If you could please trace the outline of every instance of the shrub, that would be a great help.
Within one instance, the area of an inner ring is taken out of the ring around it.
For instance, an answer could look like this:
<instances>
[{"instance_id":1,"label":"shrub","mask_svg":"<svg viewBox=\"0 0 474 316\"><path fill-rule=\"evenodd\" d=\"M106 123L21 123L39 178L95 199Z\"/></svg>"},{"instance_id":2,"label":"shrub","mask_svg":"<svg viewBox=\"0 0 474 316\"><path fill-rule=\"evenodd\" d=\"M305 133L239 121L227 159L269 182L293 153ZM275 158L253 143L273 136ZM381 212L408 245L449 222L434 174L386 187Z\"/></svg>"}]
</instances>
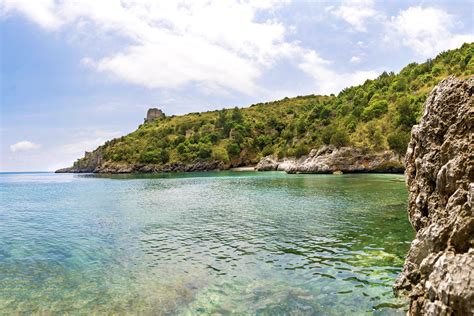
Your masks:
<instances>
[{"instance_id":1,"label":"shrub","mask_svg":"<svg viewBox=\"0 0 474 316\"><path fill-rule=\"evenodd\" d=\"M431 71L433 75L437 76L437 75L441 74L442 70L443 69L439 66L435 66L431 69L433 70Z\"/></svg>"},{"instance_id":2,"label":"shrub","mask_svg":"<svg viewBox=\"0 0 474 316\"><path fill-rule=\"evenodd\" d=\"M156 149L152 150L148 150L142 153L139 158L139 161L143 163L159 163L163 164L168 162L169 160L169 153L164 149Z\"/></svg>"},{"instance_id":3,"label":"shrub","mask_svg":"<svg viewBox=\"0 0 474 316\"><path fill-rule=\"evenodd\" d=\"M274 150L273 146L269 145L268 145L264 147L261 153L263 157L264 156L267 156L273 154Z\"/></svg>"},{"instance_id":4,"label":"shrub","mask_svg":"<svg viewBox=\"0 0 474 316\"><path fill-rule=\"evenodd\" d=\"M371 120L372 119L380 117L388 111L388 105L387 101L383 100L377 100L379 101L370 102L369 106L363 110L362 114L362 118L367 121Z\"/></svg>"},{"instance_id":5,"label":"shrub","mask_svg":"<svg viewBox=\"0 0 474 316\"><path fill-rule=\"evenodd\" d=\"M206 159L210 157L211 157L212 149L210 145L208 144L203 143L199 143L198 148L197 156L202 159Z\"/></svg>"},{"instance_id":6,"label":"shrub","mask_svg":"<svg viewBox=\"0 0 474 316\"><path fill-rule=\"evenodd\" d=\"M240 155L240 149L239 145L234 143L231 143L226 146L226 149L229 157L235 157Z\"/></svg>"},{"instance_id":7,"label":"shrub","mask_svg":"<svg viewBox=\"0 0 474 316\"><path fill-rule=\"evenodd\" d=\"M410 138L410 134L407 132L399 131L395 131L387 136L387 141L390 149L394 150L397 154L404 155L406 152L407 148Z\"/></svg>"},{"instance_id":8,"label":"shrub","mask_svg":"<svg viewBox=\"0 0 474 316\"><path fill-rule=\"evenodd\" d=\"M229 157L227 152L224 148L218 147L217 147L212 150L212 154L211 156L213 160L220 161L226 163L229 161Z\"/></svg>"},{"instance_id":9,"label":"shrub","mask_svg":"<svg viewBox=\"0 0 474 316\"><path fill-rule=\"evenodd\" d=\"M400 92L406 91L407 87L407 83L405 78L402 77L397 80L396 80L392 83L390 87L393 91Z\"/></svg>"},{"instance_id":10,"label":"shrub","mask_svg":"<svg viewBox=\"0 0 474 316\"><path fill-rule=\"evenodd\" d=\"M298 158L300 158L300 157L308 154L309 152L309 150L307 146L303 144L299 144L294 150L294 156Z\"/></svg>"},{"instance_id":11,"label":"shrub","mask_svg":"<svg viewBox=\"0 0 474 316\"><path fill-rule=\"evenodd\" d=\"M286 147L282 147L277 150L277 158L280 159L281 159L287 156L288 152Z\"/></svg>"},{"instance_id":12,"label":"shrub","mask_svg":"<svg viewBox=\"0 0 474 316\"><path fill-rule=\"evenodd\" d=\"M324 128L321 133L321 140L322 140L324 144L329 145L331 140L331 138L335 131L335 128L332 126L328 126Z\"/></svg>"},{"instance_id":13,"label":"shrub","mask_svg":"<svg viewBox=\"0 0 474 316\"><path fill-rule=\"evenodd\" d=\"M292 130L290 129L286 129L281 132L281 137L287 141L287 142L293 139L294 136Z\"/></svg>"},{"instance_id":14,"label":"shrub","mask_svg":"<svg viewBox=\"0 0 474 316\"><path fill-rule=\"evenodd\" d=\"M296 126L296 130L298 134L299 135L300 135L306 132L306 124L304 120L302 119L301 119L297 121Z\"/></svg>"},{"instance_id":15,"label":"shrub","mask_svg":"<svg viewBox=\"0 0 474 316\"><path fill-rule=\"evenodd\" d=\"M231 117L234 123L239 123L243 122L243 115L241 110L237 107L235 107L232 111Z\"/></svg>"},{"instance_id":16,"label":"shrub","mask_svg":"<svg viewBox=\"0 0 474 316\"><path fill-rule=\"evenodd\" d=\"M178 145L184 142L187 139L182 135L178 135L178 137L176 137L176 138L173 142L174 145Z\"/></svg>"},{"instance_id":17,"label":"shrub","mask_svg":"<svg viewBox=\"0 0 474 316\"><path fill-rule=\"evenodd\" d=\"M330 139L330 144L331 144L339 148L339 147L343 147L348 145L349 143L349 138L347 132L344 130L336 130L332 135Z\"/></svg>"},{"instance_id":18,"label":"shrub","mask_svg":"<svg viewBox=\"0 0 474 316\"><path fill-rule=\"evenodd\" d=\"M417 111L410 103L409 98L405 97L399 100L396 104L397 115L396 120L396 124L398 125L402 125L408 128L412 126L416 123L416 119Z\"/></svg>"},{"instance_id":19,"label":"shrub","mask_svg":"<svg viewBox=\"0 0 474 316\"><path fill-rule=\"evenodd\" d=\"M268 135L260 135L254 139L254 142L256 146L260 149L262 149L266 146L272 143L272 138Z\"/></svg>"},{"instance_id":20,"label":"shrub","mask_svg":"<svg viewBox=\"0 0 474 316\"><path fill-rule=\"evenodd\" d=\"M183 143L180 143L177 147L177 149L176 147L178 153L180 154L184 154L189 151L188 150L187 146Z\"/></svg>"}]
</instances>

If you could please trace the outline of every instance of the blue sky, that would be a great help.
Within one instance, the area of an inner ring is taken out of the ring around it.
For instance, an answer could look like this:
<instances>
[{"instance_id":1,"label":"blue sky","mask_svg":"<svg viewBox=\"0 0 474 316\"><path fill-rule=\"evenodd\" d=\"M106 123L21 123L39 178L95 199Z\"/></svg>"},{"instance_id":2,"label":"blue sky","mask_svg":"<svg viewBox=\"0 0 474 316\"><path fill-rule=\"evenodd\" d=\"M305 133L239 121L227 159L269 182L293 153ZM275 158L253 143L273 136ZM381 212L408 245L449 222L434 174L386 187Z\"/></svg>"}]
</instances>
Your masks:
<instances>
[{"instance_id":1,"label":"blue sky","mask_svg":"<svg viewBox=\"0 0 474 316\"><path fill-rule=\"evenodd\" d=\"M358 84L385 71L397 71L410 62L421 62L444 50L459 47L464 42L474 42L472 1L295 1L223 1L79 0L67 1L45 0L0 0L1 118L0 171L52 170L70 165L87 150L92 150L106 140L131 132L143 121L147 108L157 106L170 115L251 104L295 95L336 93L346 86Z\"/></svg>"}]
</instances>

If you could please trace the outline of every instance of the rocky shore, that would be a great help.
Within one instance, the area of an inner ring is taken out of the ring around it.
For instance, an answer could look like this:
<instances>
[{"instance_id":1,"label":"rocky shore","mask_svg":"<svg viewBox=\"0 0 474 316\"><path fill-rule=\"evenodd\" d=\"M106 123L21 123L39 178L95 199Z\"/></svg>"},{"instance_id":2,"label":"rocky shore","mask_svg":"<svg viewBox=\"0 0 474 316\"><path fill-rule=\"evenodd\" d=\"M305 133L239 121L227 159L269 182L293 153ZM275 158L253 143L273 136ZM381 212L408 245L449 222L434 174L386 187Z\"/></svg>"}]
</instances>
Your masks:
<instances>
[{"instance_id":1,"label":"rocky shore","mask_svg":"<svg viewBox=\"0 0 474 316\"><path fill-rule=\"evenodd\" d=\"M402 158L397 154L392 151L387 151L376 153L367 153L362 149L351 147L346 147L338 148L331 145L320 148L319 150L313 149L310 154L299 159L291 158L287 158L279 160L272 156L264 157L254 169L261 171L277 170L289 173L359 173L363 172L382 173L401 173L405 170Z\"/></svg>"},{"instance_id":2,"label":"rocky shore","mask_svg":"<svg viewBox=\"0 0 474 316\"><path fill-rule=\"evenodd\" d=\"M179 163L160 165L146 165L138 164L134 165L117 163L107 163L84 166L77 165L67 168L60 169L55 171L57 173L102 173L107 174L142 173L152 173L175 172L188 172L211 171L216 171L229 169L229 167L218 161L210 162L204 162L203 161L190 164L183 164Z\"/></svg>"},{"instance_id":3,"label":"rocky shore","mask_svg":"<svg viewBox=\"0 0 474 316\"><path fill-rule=\"evenodd\" d=\"M474 315L474 216L472 207L474 194L473 140L474 102L473 98L474 86L474 77L464 80L449 78L441 82L430 94L425 104L424 113L419 125L413 127L411 140L406 156L406 179L409 192L408 210L410 222L417 232L406 259L403 271L395 285L395 290L400 294L406 295L410 300L409 315Z\"/></svg>"},{"instance_id":4,"label":"rocky shore","mask_svg":"<svg viewBox=\"0 0 474 316\"><path fill-rule=\"evenodd\" d=\"M284 171L288 173L358 173L366 172L377 173L403 173L405 169L401 157L392 151L387 151L376 153L366 153L361 149L350 147L337 148L330 145L321 147L319 150L313 149L309 155L301 157L300 159L289 157L280 160L273 156L267 156L261 159L259 163L254 167L244 166L234 166L217 161L210 162L200 161L190 164L184 164L178 163L161 165L131 164L104 162L101 158L101 153L98 151L86 154L85 163L76 163L71 167L57 170L56 173L145 173L172 172L215 171L222 170L235 169L235 167L245 168L246 170L267 171Z\"/></svg>"}]
</instances>

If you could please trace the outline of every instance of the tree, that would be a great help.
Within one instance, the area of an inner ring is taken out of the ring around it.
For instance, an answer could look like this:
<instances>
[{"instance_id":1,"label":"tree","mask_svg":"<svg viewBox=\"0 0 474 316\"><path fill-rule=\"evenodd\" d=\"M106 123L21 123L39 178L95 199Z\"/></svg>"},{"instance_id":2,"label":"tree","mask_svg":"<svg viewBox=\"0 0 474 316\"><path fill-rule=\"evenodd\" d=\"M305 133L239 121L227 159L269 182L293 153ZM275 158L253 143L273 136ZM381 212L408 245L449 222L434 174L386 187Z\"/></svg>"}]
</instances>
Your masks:
<instances>
[{"instance_id":1,"label":"tree","mask_svg":"<svg viewBox=\"0 0 474 316\"><path fill-rule=\"evenodd\" d=\"M227 151L223 148L219 147L215 147L217 148L212 149L212 154L211 156L213 160L217 161L221 161L225 163L226 163L229 161L229 157Z\"/></svg>"},{"instance_id":2,"label":"tree","mask_svg":"<svg viewBox=\"0 0 474 316\"><path fill-rule=\"evenodd\" d=\"M211 157L212 149L210 145L208 144L203 143L199 143L198 147L198 151L197 156L202 159L207 159L207 158Z\"/></svg>"},{"instance_id":3,"label":"tree","mask_svg":"<svg viewBox=\"0 0 474 316\"><path fill-rule=\"evenodd\" d=\"M306 131L306 125L305 120L301 119L299 119L296 124L296 131L298 135L301 135L305 133Z\"/></svg>"},{"instance_id":4,"label":"tree","mask_svg":"<svg viewBox=\"0 0 474 316\"><path fill-rule=\"evenodd\" d=\"M396 108L398 116L396 118L396 124L398 125L402 125L407 128L411 128L416 122L416 117L417 111L411 106L410 101L407 97L403 97L398 100L396 104Z\"/></svg>"},{"instance_id":5,"label":"tree","mask_svg":"<svg viewBox=\"0 0 474 316\"><path fill-rule=\"evenodd\" d=\"M263 149L266 146L272 143L272 138L268 135L258 135L254 140L254 142L259 149Z\"/></svg>"},{"instance_id":6,"label":"tree","mask_svg":"<svg viewBox=\"0 0 474 316\"><path fill-rule=\"evenodd\" d=\"M405 78L402 77L394 81L393 82L390 88L395 91L398 92L402 92L407 90L407 82Z\"/></svg>"},{"instance_id":7,"label":"tree","mask_svg":"<svg viewBox=\"0 0 474 316\"><path fill-rule=\"evenodd\" d=\"M231 143L226 146L226 148L227 152L230 158L231 157L235 157L239 155L240 155L240 149L239 145L234 143Z\"/></svg>"},{"instance_id":8,"label":"tree","mask_svg":"<svg viewBox=\"0 0 474 316\"><path fill-rule=\"evenodd\" d=\"M238 107L235 107L232 111L231 117L233 122L238 123L242 123L243 121L243 115L241 111Z\"/></svg>"},{"instance_id":9,"label":"tree","mask_svg":"<svg viewBox=\"0 0 474 316\"><path fill-rule=\"evenodd\" d=\"M240 158L244 161L256 161L264 155L273 154L281 157L304 154L305 149L317 148L323 144L331 144L338 146L353 145L372 150L384 150L389 148L401 154L405 152L410 130L421 114L422 106L429 92L438 81L450 74L458 74L467 77L474 74L474 43L467 43L460 49L444 52L434 59L421 64L413 63L407 66L398 74L385 72L376 79L366 81L361 85L344 89L336 96L318 96L312 95L287 98L277 101L255 104L248 108L233 108L226 110L203 112L169 117L153 124L143 124L133 133L104 143L101 150L103 163L140 163L159 164L172 158L174 162L192 162L200 159L222 161ZM86 166L92 157L84 157L79 164Z\"/></svg>"},{"instance_id":10,"label":"tree","mask_svg":"<svg viewBox=\"0 0 474 316\"><path fill-rule=\"evenodd\" d=\"M264 156L267 156L273 154L274 150L273 146L269 145L268 145L264 147L261 153L263 157Z\"/></svg>"},{"instance_id":11,"label":"tree","mask_svg":"<svg viewBox=\"0 0 474 316\"><path fill-rule=\"evenodd\" d=\"M227 119L227 111L228 110L224 109L218 112L218 116L216 120L215 126L218 128L223 128L226 123Z\"/></svg>"},{"instance_id":12,"label":"tree","mask_svg":"<svg viewBox=\"0 0 474 316\"><path fill-rule=\"evenodd\" d=\"M331 125L329 125L322 130L321 135L321 140L322 140L324 144L329 145L331 141L331 138L335 131L335 128Z\"/></svg>"},{"instance_id":13,"label":"tree","mask_svg":"<svg viewBox=\"0 0 474 316\"><path fill-rule=\"evenodd\" d=\"M408 145L410 139L410 135L408 132L398 131L394 131L396 132L390 133L387 137L387 141L390 149L394 150L394 151L400 155L405 155Z\"/></svg>"},{"instance_id":14,"label":"tree","mask_svg":"<svg viewBox=\"0 0 474 316\"><path fill-rule=\"evenodd\" d=\"M284 129L281 133L281 137L287 141L288 142L292 140L294 136L292 130L288 128L286 129Z\"/></svg>"},{"instance_id":15,"label":"tree","mask_svg":"<svg viewBox=\"0 0 474 316\"><path fill-rule=\"evenodd\" d=\"M180 154L184 154L188 152L188 148L187 147L184 143L180 143L177 147L177 149L176 147L178 153Z\"/></svg>"},{"instance_id":16,"label":"tree","mask_svg":"<svg viewBox=\"0 0 474 316\"><path fill-rule=\"evenodd\" d=\"M337 148L347 146L349 143L349 138L346 131L342 129L338 129L340 130L336 130L332 135L330 139L330 144L331 144L337 147Z\"/></svg>"},{"instance_id":17,"label":"tree","mask_svg":"<svg viewBox=\"0 0 474 316\"><path fill-rule=\"evenodd\" d=\"M387 112L388 110L388 105L387 101L383 100L378 100L376 101L370 102L368 107L363 110L362 114L362 118L367 121L381 116Z\"/></svg>"},{"instance_id":18,"label":"tree","mask_svg":"<svg viewBox=\"0 0 474 316\"><path fill-rule=\"evenodd\" d=\"M157 163L164 164L168 162L169 160L169 152L164 149L156 149L152 150L148 150L142 153L139 158L139 161L143 163Z\"/></svg>"}]
</instances>

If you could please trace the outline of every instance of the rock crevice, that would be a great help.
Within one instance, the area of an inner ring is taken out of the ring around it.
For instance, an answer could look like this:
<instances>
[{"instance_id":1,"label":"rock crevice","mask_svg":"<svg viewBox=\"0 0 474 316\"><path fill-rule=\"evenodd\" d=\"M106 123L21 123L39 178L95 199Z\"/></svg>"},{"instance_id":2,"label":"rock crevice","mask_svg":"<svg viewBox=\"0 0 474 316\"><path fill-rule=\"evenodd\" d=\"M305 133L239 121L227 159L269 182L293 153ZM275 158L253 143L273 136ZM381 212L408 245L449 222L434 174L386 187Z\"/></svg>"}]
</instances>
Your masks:
<instances>
[{"instance_id":1,"label":"rock crevice","mask_svg":"<svg viewBox=\"0 0 474 316\"><path fill-rule=\"evenodd\" d=\"M395 285L395 291L410 298L409 315L474 315L474 218L472 209L474 192L473 143L474 91L474 77L462 80L451 77L442 81L431 93L425 103L424 113L419 124L413 127L411 140L405 158L407 187L409 191L408 210L410 221L417 233L407 256L403 271Z\"/></svg>"}]
</instances>

